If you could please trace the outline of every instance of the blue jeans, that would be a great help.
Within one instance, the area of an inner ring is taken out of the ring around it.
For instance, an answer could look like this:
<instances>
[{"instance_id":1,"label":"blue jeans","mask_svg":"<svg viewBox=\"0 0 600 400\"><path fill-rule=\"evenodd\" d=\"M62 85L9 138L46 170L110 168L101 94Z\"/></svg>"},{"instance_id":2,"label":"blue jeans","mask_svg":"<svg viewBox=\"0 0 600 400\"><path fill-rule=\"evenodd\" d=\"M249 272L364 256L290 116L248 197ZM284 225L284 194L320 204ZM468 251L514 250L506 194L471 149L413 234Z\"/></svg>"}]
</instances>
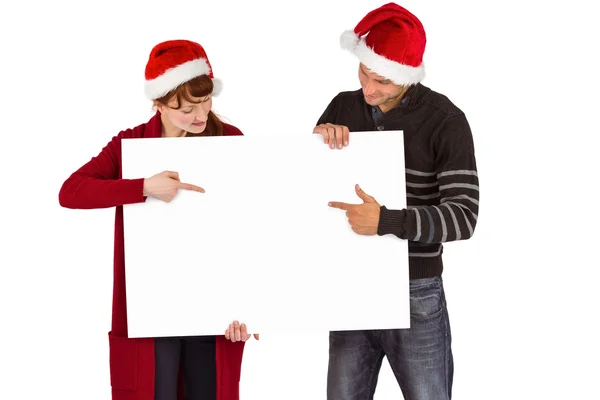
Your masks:
<instances>
[{"instance_id":1,"label":"blue jeans","mask_svg":"<svg viewBox=\"0 0 600 400\"><path fill-rule=\"evenodd\" d=\"M383 358L387 357L388 361L406 400L451 400L453 376L453 358L451 348L451 334L443 284L441 277L435 277L410 281L410 298L411 328L399 330L343 331L330 332L329 345L329 362L327 382L327 400L372 400L374 395Z\"/></svg>"}]
</instances>

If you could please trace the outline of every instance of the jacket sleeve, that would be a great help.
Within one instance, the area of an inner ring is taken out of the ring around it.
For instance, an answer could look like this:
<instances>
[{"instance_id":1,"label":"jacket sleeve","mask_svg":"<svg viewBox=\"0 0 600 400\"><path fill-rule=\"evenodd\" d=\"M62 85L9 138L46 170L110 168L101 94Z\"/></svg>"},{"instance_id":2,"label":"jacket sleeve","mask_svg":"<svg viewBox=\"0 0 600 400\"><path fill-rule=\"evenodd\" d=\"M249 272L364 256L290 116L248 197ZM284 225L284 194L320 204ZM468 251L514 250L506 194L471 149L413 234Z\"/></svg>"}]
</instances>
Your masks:
<instances>
[{"instance_id":1,"label":"jacket sleeve","mask_svg":"<svg viewBox=\"0 0 600 400\"><path fill-rule=\"evenodd\" d=\"M439 205L431 206L421 206L409 209L399 210L389 210L385 206L381 207L378 235L393 234L402 239L426 243L439 243L469 239L474 233L478 217L479 201L479 183L472 134L466 118L463 113L449 118L447 122L434 139L436 154L435 161L439 192Z\"/></svg>"},{"instance_id":2,"label":"jacket sleeve","mask_svg":"<svg viewBox=\"0 0 600 400\"><path fill-rule=\"evenodd\" d=\"M144 178L134 179L120 179L121 159L121 134L112 138L100 153L72 174L63 184L59 192L59 203L62 207L74 209L92 209L113 207L128 204L144 202L143 190Z\"/></svg>"}]
</instances>

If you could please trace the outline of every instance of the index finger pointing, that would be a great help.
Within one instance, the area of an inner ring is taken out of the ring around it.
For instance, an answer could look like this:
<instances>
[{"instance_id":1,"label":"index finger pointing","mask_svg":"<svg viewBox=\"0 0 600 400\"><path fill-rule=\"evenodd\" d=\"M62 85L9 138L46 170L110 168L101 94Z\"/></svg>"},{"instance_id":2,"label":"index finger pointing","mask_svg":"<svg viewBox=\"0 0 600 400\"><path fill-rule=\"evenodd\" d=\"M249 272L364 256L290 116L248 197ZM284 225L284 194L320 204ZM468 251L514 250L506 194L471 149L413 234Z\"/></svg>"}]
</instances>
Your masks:
<instances>
[{"instance_id":1,"label":"index finger pointing","mask_svg":"<svg viewBox=\"0 0 600 400\"><path fill-rule=\"evenodd\" d=\"M329 202L329 204L328 205L333 208L336 208L347 211L353 208L356 205L340 202Z\"/></svg>"},{"instance_id":2,"label":"index finger pointing","mask_svg":"<svg viewBox=\"0 0 600 400\"><path fill-rule=\"evenodd\" d=\"M204 193L205 191L204 189L198 186L192 184L186 183L181 183L180 186L181 189L190 190L199 192Z\"/></svg>"}]
</instances>

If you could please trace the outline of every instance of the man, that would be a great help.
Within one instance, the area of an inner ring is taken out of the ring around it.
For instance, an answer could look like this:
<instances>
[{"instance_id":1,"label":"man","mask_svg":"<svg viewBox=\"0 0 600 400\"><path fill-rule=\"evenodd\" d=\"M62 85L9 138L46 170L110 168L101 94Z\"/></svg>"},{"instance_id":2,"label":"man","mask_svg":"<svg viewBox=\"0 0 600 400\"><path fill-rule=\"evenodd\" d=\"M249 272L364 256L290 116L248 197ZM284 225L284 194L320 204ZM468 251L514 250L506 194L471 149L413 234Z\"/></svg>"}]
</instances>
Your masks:
<instances>
[{"instance_id":1,"label":"man","mask_svg":"<svg viewBox=\"0 0 600 400\"><path fill-rule=\"evenodd\" d=\"M387 358L405 398L413 400L443 400L451 398L453 375L453 357L451 349L451 334L442 279L442 243L467 239L472 236L476 225L479 200L479 186L472 135L465 114L447 98L420 83L424 76L423 56L426 42L425 31L420 21L407 10L392 2L368 13L353 30L342 34L341 45L356 55L359 60L358 76L362 89L340 93L331 101L314 129L330 147L340 149L349 144L349 132L383 130L404 130L407 203L407 209L391 210L379 204L377 198L365 193L357 184L356 193L362 201L355 204L332 202L330 206L344 210L354 231L362 235L393 235L408 242L409 257L411 329L331 332L327 396L329 400L365 400L373 398L383 357Z\"/></svg>"}]
</instances>

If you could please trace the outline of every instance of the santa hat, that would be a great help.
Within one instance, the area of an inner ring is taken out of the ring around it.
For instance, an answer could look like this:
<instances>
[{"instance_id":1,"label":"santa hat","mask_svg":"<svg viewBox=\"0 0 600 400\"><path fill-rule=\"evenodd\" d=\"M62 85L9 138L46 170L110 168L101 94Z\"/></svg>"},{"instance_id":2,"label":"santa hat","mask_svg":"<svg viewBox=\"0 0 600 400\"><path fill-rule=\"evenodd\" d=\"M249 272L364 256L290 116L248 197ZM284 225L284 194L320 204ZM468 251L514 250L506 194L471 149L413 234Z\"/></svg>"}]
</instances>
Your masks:
<instances>
[{"instance_id":1,"label":"santa hat","mask_svg":"<svg viewBox=\"0 0 600 400\"><path fill-rule=\"evenodd\" d=\"M413 85L423 80L425 73L423 58L426 42L426 35L423 27L418 18L404 8L394 3L389 3L368 13L357 25L353 31L346 31L341 35L340 42L342 47L356 55L363 64L372 71L390 80L397 85Z\"/></svg>"},{"instance_id":2,"label":"santa hat","mask_svg":"<svg viewBox=\"0 0 600 400\"><path fill-rule=\"evenodd\" d=\"M160 43L153 48L150 54L145 71L145 83L144 87L146 96L151 100L158 99L185 82L202 75L206 75L212 79L214 86L212 94L215 96L219 94L223 85L220 80L214 78L211 65L204 49L200 44L186 40L171 40Z\"/></svg>"}]
</instances>

